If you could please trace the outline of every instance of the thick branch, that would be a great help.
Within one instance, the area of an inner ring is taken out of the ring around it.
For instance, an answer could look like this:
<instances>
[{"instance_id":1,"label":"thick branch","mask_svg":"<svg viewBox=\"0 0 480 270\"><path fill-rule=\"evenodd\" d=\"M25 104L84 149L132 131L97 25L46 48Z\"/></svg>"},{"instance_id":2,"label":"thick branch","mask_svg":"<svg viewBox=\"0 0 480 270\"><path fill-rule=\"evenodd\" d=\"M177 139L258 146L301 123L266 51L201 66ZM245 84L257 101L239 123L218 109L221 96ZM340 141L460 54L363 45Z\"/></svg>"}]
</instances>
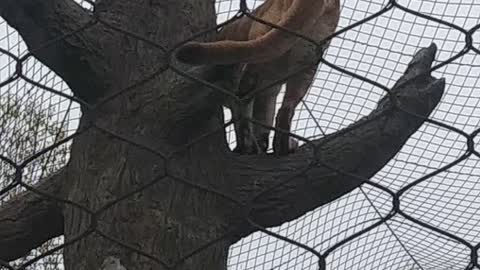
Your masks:
<instances>
[{"instance_id":1,"label":"thick branch","mask_svg":"<svg viewBox=\"0 0 480 270\"><path fill-rule=\"evenodd\" d=\"M11 26L17 30L34 56L64 79L77 96L87 99L94 93L98 94L104 83L100 78L103 72L99 64L101 53L101 47L98 43L101 35L93 33L98 27L77 32L81 28L89 23L91 16L87 11L71 0L1 0L0 5L0 14ZM74 35L66 37L64 36L76 31ZM54 40L56 41L45 47L43 46Z\"/></svg>"},{"instance_id":2,"label":"thick branch","mask_svg":"<svg viewBox=\"0 0 480 270\"><path fill-rule=\"evenodd\" d=\"M422 116L427 117L439 102L444 90L445 82L431 77L429 71L437 48L433 45L417 53L406 72L392 90L401 108L393 105L390 99L384 98L379 104L378 108L369 115L346 129L313 142L317 147L317 156L307 147L303 147L298 153L282 158L267 156L239 156L232 162L231 179L237 179L235 196L246 201L250 199L261 190L267 189L291 178L287 183L262 194L252 204L251 218L263 226L276 226L296 218L349 192L359 186L381 169L402 147L408 138L421 126L425 119L408 113L403 110ZM248 226L240 229L240 235L246 235L252 231ZM312 161L316 165L309 165Z\"/></svg>"},{"instance_id":3,"label":"thick branch","mask_svg":"<svg viewBox=\"0 0 480 270\"><path fill-rule=\"evenodd\" d=\"M11 261L21 257L27 255L29 251L39 246L50 239L63 234L64 223L61 205L55 202L33 192L25 192L9 201L0 208L0 260L5 261ZM40 191L49 194L56 195L60 193L64 174L63 171L41 180L40 184L35 188Z\"/></svg>"}]
</instances>

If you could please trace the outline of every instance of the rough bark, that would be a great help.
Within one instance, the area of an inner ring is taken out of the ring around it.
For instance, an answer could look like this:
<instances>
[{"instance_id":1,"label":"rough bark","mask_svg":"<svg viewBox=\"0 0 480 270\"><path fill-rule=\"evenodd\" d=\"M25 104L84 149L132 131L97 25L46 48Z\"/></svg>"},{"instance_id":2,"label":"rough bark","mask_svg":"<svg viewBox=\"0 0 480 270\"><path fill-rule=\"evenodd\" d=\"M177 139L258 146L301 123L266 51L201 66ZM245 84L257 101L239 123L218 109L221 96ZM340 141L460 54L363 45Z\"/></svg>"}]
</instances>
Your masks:
<instances>
[{"instance_id":1,"label":"rough bark","mask_svg":"<svg viewBox=\"0 0 480 270\"><path fill-rule=\"evenodd\" d=\"M115 42L115 37L101 25L95 21L92 15L73 1L55 0L2 0L0 4L0 16L20 33L30 52L28 56L33 55L65 80L76 96L87 102L99 96L111 86L111 74L105 69L109 64L105 55L109 48L110 43L103 42L103 39ZM24 78L29 81L28 77Z\"/></svg>"},{"instance_id":2,"label":"rough bark","mask_svg":"<svg viewBox=\"0 0 480 270\"><path fill-rule=\"evenodd\" d=\"M238 156L229 151L225 140L221 107L211 89L169 70L152 75L167 64L165 51L194 33L215 25L213 1L197 0L137 0L104 0L99 2L94 15L99 21L91 28L56 42L42 53L34 52L37 57L65 79L78 97L85 97L93 103L127 88L131 89L91 110L85 105L80 127L83 132L73 140L70 162L65 166L61 190L56 195L80 205L64 204L62 209L66 246L64 250L65 270L98 269L103 265L122 265L128 270L143 269L225 269L228 247L239 237L255 230L245 223L246 213L262 226L274 226L295 218L352 190L385 165L424 120L403 111L384 100L376 111L352 128L313 142L319 148L314 152L305 148L295 154L281 158L270 156ZM0 3L0 15L19 31L30 48L36 48L45 41L74 28L66 17L77 20L80 26L91 16L66 0L10 0ZM426 117L438 102L443 90L443 82L421 73L429 68L435 50L431 49L414 63L408 74L418 74L417 79L404 81L395 87L394 92L401 107ZM0 252L0 259L11 260L26 250L35 248L39 242L23 243L17 254ZM22 233L3 226L15 226L15 222L1 226L11 239L22 237ZM214 70L206 68L191 71L207 79ZM22 212L22 204L12 200L10 211ZM363 177L359 179L331 170L325 163L345 172ZM276 188L270 188L289 179L287 183ZM252 201L264 189L270 190ZM36 13L29 12L34 4ZM59 234L52 229L51 237ZM225 235L234 228L236 233ZM6 244L0 237L0 246Z\"/></svg>"},{"instance_id":3,"label":"rough bark","mask_svg":"<svg viewBox=\"0 0 480 270\"><path fill-rule=\"evenodd\" d=\"M62 203L52 200L34 192L28 192L14 198L0 208L0 260L9 261L27 255L32 248L39 246L48 240L63 234L63 228L64 224L62 212ZM50 194L59 194L61 189L64 178L63 172L61 171L44 179L41 184L34 188L40 192Z\"/></svg>"}]
</instances>

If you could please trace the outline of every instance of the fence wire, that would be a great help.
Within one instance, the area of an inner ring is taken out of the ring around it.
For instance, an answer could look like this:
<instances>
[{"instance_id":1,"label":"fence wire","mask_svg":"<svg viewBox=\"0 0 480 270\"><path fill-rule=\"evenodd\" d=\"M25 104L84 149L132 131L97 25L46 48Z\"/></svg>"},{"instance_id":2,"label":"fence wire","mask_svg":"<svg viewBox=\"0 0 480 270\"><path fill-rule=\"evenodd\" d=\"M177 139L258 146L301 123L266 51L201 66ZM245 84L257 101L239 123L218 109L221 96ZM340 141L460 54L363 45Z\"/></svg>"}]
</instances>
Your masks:
<instances>
[{"instance_id":1,"label":"fence wire","mask_svg":"<svg viewBox=\"0 0 480 270\"><path fill-rule=\"evenodd\" d=\"M478 258L479 241L480 178L479 153L475 150L480 130L479 82L480 72L480 3L461 1L344 0L342 4L342 19L317 72L317 78L295 115L292 134L308 145L312 140L346 127L374 109L379 99L389 91L390 87L406 68L406 64L417 49L433 41L440 45L437 65L432 68L434 74L447 78L448 86L442 102L425 124L412 136L391 162L360 188L295 220L276 228L263 228L251 219L245 219L259 231L231 246L228 265L230 269L480 269ZM22 190L28 190L88 212L94 225L99 215L117 203L144 190L168 177L184 184L216 194L235 202L234 198L173 174L168 169L146 185L114 200L97 211L86 209L77 203L58 198L53 194L44 194L35 188L36 181L59 170L68 160L70 142L87 129L98 129L118 139L147 150L167 161L174 155L163 153L125 138L94 123L82 130L77 130L81 104L88 109L98 108L152 78L147 78L93 105L72 96L63 81L32 57L32 52L41 48L28 51L16 33L4 23L0 26L5 33L0 42L0 107L0 151L1 199L6 201ZM176 262L171 263L121 242L93 227L74 239L64 243L62 238L54 239L25 258L12 263L0 262L4 269L61 269L61 249L93 233L155 261L170 269L209 246L229 236L223 235ZM216 0L219 21L230 23L243 15L257 21L248 11L240 8L244 4L252 9L262 2ZM168 56L188 39L170 49L106 22L97 17L75 33L98 24L153 45ZM206 83L169 64L160 68L155 75L168 70L197 81ZM235 146L232 126L227 113L226 137ZM94 11L95 2L83 1L82 6ZM190 40L217 29L213 28L194 36ZM208 133L191 143L201 143ZM46 47L68 36L63 36L50 42ZM391 203L396 200L402 201L399 208ZM184 152L187 147L180 147L176 153ZM227 91L214 86L215 91Z\"/></svg>"}]
</instances>

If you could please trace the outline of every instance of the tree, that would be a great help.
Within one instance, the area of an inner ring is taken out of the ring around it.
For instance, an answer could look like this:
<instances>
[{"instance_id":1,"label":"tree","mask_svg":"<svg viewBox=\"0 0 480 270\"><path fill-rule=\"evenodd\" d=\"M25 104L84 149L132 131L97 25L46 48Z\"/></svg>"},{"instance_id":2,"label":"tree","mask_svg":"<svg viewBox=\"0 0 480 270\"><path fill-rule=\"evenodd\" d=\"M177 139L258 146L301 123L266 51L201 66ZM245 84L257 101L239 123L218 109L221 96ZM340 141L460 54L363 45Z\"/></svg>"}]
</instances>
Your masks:
<instances>
[{"instance_id":1,"label":"tree","mask_svg":"<svg viewBox=\"0 0 480 270\"><path fill-rule=\"evenodd\" d=\"M224 269L229 246L240 238L266 227L275 226L296 218L308 211L331 201L361 185L386 164L421 125L439 101L444 90L444 81L431 77L429 72L436 50L434 46L421 50L414 58L406 72L387 97L381 100L377 109L346 129L310 142L293 154L283 157L267 155L237 155L230 151L225 140L222 107L217 98L221 93L203 83L220 70L209 67L184 71L187 67L178 65L171 57L173 48L194 34L215 26L214 2L201 0L149 1L106 0L98 1L92 14L72 1L58 0L3 0L0 4L0 15L21 34L33 55L63 78L73 91L75 100L82 105L79 131L61 142L72 141L70 160L66 166L43 179L34 187L23 185L20 172L29 160L15 167L17 181L30 190L12 199L0 211L0 260L10 261L20 257L49 239L61 235L65 237L64 255L65 269L99 269L101 265L129 269ZM12 162L2 156L4 162Z\"/></svg>"},{"instance_id":2,"label":"tree","mask_svg":"<svg viewBox=\"0 0 480 270\"><path fill-rule=\"evenodd\" d=\"M0 139L2 151L2 155L9 157L15 160L23 160L45 147L46 144L64 139L67 133L67 125L66 121L68 113L64 114L62 121L56 121L52 119L57 112L51 108L42 108L35 99L27 99L35 91L30 90L25 92L21 100L10 94L0 96ZM36 179L41 179L43 175L48 175L60 169L60 165L64 165L68 157L68 145L63 145L56 148L32 162L23 170L23 181L29 184L33 184ZM8 190L9 192L0 197L2 202L17 195L21 190L16 182L13 181L16 171L5 163L0 163L0 190ZM48 251L51 246L58 245L59 239L53 239L48 241L37 250L33 251L25 257L10 264L14 267L19 267L34 257ZM52 265L58 265L61 253L54 256L48 256L35 264L41 269L51 269ZM8 186L13 184L17 186Z\"/></svg>"}]
</instances>

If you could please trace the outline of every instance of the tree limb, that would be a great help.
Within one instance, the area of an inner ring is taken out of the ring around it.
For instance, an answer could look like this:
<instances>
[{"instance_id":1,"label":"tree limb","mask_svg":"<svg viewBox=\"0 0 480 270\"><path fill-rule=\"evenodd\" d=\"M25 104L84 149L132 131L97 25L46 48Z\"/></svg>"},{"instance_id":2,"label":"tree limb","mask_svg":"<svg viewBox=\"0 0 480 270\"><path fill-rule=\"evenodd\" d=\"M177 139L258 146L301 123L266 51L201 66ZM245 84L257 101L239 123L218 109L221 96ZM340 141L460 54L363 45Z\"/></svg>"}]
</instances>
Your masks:
<instances>
[{"instance_id":1,"label":"tree limb","mask_svg":"<svg viewBox=\"0 0 480 270\"><path fill-rule=\"evenodd\" d=\"M21 194L10 200L0 208L0 260L5 261L11 261L21 257L27 255L29 251L39 246L51 238L62 235L64 226L63 216L61 204L30 191ZM64 177L64 170L52 175L42 180L36 188L42 192L53 195L60 194Z\"/></svg>"},{"instance_id":2,"label":"tree limb","mask_svg":"<svg viewBox=\"0 0 480 270\"><path fill-rule=\"evenodd\" d=\"M444 79L434 79L429 73L437 49L434 44L428 48L423 49L416 54L404 75L394 87L392 92L401 108L392 104L391 98L386 97L380 101L378 107L370 114L348 128L313 142L317 149L316 155L308 146L303 147L296 153L286 157L258 156L237 156L233 161L228 171L236 182L235 196L249 202L259 191L278 186L260 195L253 201L251 214L252 220L265 227L276 226L299 217L309 211L334 200L358 187L382 168L399 151L410 136L419 128L441 99L445 85ZM238 232L242 236L249 234L253 229L245 226ZM422 116L418 117L408 113L403 110ZM279 186L284 181L288 182Z\"/></svg>"},{"instance_id":3,"label":"tree limb","mask_svg":"<svg viewBox=\"0 0 480 270\"><path fill-rule=\"evenodd\" d=\"M91 15L84 9L72 0L1 0L0 5L0 16L4 18L8 24L17 30L34 56L64 79L76 95L87 100L93 94L98 95L99 90L103 89L102 74L101 56L100 35L98 26L77 32L91 21Z\"/></svg>"}]
</instances>

